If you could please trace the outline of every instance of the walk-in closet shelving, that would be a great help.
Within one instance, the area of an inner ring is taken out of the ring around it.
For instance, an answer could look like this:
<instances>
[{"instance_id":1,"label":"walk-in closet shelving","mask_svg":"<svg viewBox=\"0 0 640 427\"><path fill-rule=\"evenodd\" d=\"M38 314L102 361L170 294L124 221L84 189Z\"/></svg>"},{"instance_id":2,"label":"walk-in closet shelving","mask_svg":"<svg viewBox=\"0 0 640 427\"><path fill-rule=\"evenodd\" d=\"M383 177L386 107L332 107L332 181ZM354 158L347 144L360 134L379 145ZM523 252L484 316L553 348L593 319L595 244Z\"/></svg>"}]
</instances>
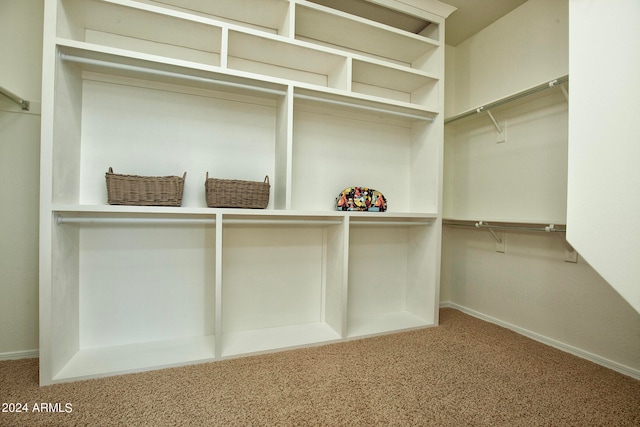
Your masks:
<instances>
[{"instance_id":1,"label":"walk-in closet shelving","mask_svg":"<svg viewBox=\"0 0 640 427\"><path fill-rule=\"evenodd\" d=\"M427 37L300 0L254 1L248 9L230 1L204 2L192 0L61 0L46 2L43 89L41 224L41 384L212 360L335 341L437 324L442 152L442 45L443 17L416 9L417 20L430 20L438 35ZM111 167L118 173L144 175L186 175L182 207L108 206L104 173ZM211 177L260 181L268 174L272 186L266 210L218 209L206 207L204 184L207 171ZM335 199L343 188L362 184L384 192L390 207L385 213L349 213L335 211ZM361 27L380 39L363 46L349 45L311 32L316 20L338 32ZM384 44L389 52L399 50L406 40L412 53L387 58L373 47ZM406 15L405 6L387 0L374 8Z\"/></svg>"},{"instance_id":2,"label":"walk-in closet shelving","mask_svg":"<svg viewBox=\"0 0 640 427\"><path fill-rule=\"evenodd\" d=\"M220 65L222 28L211 24L210 20L178 14L164 13L163 9L144 5L131 1L67 0L58 0L60 5L58 15L57 36L61 38L177 59L211 65Z\"/></svg>"},{"instance_id":3,"label":"walk-in closet shelving","mask_svg":"<svg viewBox=\"0 0 640 427\"><path fill-rule=\"evenodd\" d=\"M432 76L422 72L412 71L389 65L384 65L371 61L365 61L353 59L352 90L357 93L367 94L384 98L393 99L410 104L414 104L437 109L438 94L437 89L438 80Z\"/></svg>"},{"instance_id":4,"label":"walk-in closet shelving","mask_svg":"<svg viewBox=\"0 0 640 427\"><path fill-rule=\"evenodd\" d=\"M568 130L567 75L539 84L474 109L470 109L446 119L445 158L451 175L445 178L444 218L448 220L520 224L566 224Z\"/></svg>"}]
</instances>

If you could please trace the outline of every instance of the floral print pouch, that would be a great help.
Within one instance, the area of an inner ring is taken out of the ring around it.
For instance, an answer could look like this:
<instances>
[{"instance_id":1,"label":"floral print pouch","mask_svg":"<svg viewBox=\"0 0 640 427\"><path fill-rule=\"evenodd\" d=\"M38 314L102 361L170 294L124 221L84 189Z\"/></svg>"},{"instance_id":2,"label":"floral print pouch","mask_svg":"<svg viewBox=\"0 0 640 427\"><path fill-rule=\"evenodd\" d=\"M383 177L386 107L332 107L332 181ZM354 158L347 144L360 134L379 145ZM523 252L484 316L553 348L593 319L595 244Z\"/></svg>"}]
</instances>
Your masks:
<instances>
[{"instance_id":1,"label":"floral print pouch","mask_svg":"<svg viewBox=\"0 0 640 427\"><path fill-rule=\"evenodd\" d=\"M381 192L367 187L349 187L344 189L336 199L336 208L340 211L359 211L382 212L386 211L387 207L387 200Z\"/></svg>"}]
</instances>

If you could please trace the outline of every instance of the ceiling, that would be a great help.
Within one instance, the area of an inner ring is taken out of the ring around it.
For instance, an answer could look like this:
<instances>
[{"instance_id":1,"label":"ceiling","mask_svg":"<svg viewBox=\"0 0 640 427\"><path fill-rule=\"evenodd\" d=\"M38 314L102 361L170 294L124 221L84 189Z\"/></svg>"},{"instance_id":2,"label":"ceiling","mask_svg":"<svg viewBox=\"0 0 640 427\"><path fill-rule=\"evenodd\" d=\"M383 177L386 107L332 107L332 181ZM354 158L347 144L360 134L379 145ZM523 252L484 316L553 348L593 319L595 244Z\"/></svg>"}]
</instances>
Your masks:
<instances>
[{"instance_id":1,"label":"ceiling","mask_svg":"<svg viewBox=\"0 0 640 427\"><path fill-rule=\"evenodd\" d=\"M445 39L447 44L456 46L468 38L491 24L526 2L528 0L439 0L442 2L458 8L447 19L445 25Z\"/></svg>"}]
</instances>

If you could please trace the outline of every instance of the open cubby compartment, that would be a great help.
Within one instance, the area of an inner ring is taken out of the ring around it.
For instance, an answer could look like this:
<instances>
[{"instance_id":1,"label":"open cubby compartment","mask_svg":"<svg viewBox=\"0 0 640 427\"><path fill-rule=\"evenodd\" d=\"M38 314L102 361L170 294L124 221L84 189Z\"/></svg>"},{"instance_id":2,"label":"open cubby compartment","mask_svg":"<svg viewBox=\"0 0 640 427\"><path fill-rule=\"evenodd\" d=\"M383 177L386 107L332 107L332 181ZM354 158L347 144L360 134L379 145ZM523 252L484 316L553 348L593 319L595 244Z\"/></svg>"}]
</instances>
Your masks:
<instances>
[{"instance_id":1,"label":"open cubby compartment","mask_svg":"<svg viewBox=\"0 0 640 427\"><path fill-rule=\"evenodd\" d=\"M51 381L59 382L211 360L215 357L214 331L215 283L215 227L197 222L172 223L176 215L125 214L73 211L52 211L52 279L50 289L50 305Z\"/></svg>"},{"instance_id":2,"label":"open cubby compartment","mask_svg":"<svg viewBox=\"0 0 640 427\"><path fill-rule=\"evenodd\" d=\"M437 24L363 1L356 2L320 1L314 2L298 1L296 9L295 34L296 38L368 56L427 71L430 67L430 57L434 55L439 45L437 41L415 33L421 29L436 26ZM313 3L328 4L329 8Z\"/></svg>"},{"instance_id":3,"label":"open cubby compartment","mask_svg":"<svg viewBox=\"0 0 640 427\"><path fill-rule=\"evenodd\" d=\"M289 0L244 0L240 1L234 0L135 0L148 4L155 5L173 10L210 18L272 33L286 35L288 26Z\"/></svg>"},{"instance_id":4,"label":"open cubby compartment","mask_svg":"<svg viewBox=\"0 0 640 427\"><path fill-rule=\"evenodd\" d=\"M305 98L296 99L293 124L291 205L294 210L311 210L330 211L336 209L336 199L342 190L348 187L360 186L372 188L381 192L388 200L388 212L399 213L421 213L438 211L438 155L441 151L431 134L433 126L429 120L417 114L425 111L395 109L393 105L383 105L356 101L355 105L333 104L333 101L342 102L343 98L327 96L313 100ZM307 96L308 92L297 92L297 96ZM396 112L410 116L396 116Z\"/></svg>"},{"instance_id":5,"label":"open cubby compartment","mask_svg":"<svg viewBox=\"0 0 640 427\"><path fill-rule=\"evenodd\" d=\"M57 34L58 38L72 40L152 55L215 66L219 66L221 62L220 56L222 39L222 27L169 14L161 13L163 9L153 8L130 1L117 2L90 0L59 0Z\"/></svg>"},{"instance_id":6,"label":"open cubby compartment","mask_svg":"<svg viewBox=\"0 0 640 427\"><path fill-rule=\"evenodd\" d=\"M241 84L243 79L152 63L107 55L101 55L102 66L80 64L60 59L57 72L53 173L54 203L90 205L103 205L107 203L105 174L110 166L115 173L148 176L186 175L182 207L206 208L204 185L207 171L210 177L262 182L267 174L273 181L275 168L276 112L277 99L281 97L275 88L258 86L237 87L226 84ZM117 65L150 66L150 73L110 68L112 61ZM153 71L185 71L192 74L155 75ZM64 49L75 54L84 54L80 50ZM96 52L89 52L88 56L93 60ZM271 193L269 207L273 206Z\"/></svg>"},{"instance_id":7,"label":"open cubby compartment","mask_svg":"<svg viewBox=\"0 0 640 427\"><path fill-rule=\"evenodd\" d=\"M437 290L439 285L437 249L438 225L424 219L409 219L397 218L386 221L373 221L369 216L350 216L349 227L348 307L347 337L352 338L435 325L437 321Z\"/></svg>"},{"instance_id":8,"label":"open cubby compartment","mask_svg":"<svg viewBox=\"0 0 640 427\"><path fill-rule=\"evenodd\" d=\"M263 352L341 340L345 317L343 305L346 247L345 225L340 216L288 215L243 215L223 214L221 315L222 331L221 357Z\"/></svg>"},{"instance_id":9,"label":"open cubby compartment","mask_svg":"<svg viewBox=\"0 0 640 427\"><path fill-rule=\"evenodd\" d=\"M228 53L228 68L234 70L280 79L318 86L344 90L348 89L348 62L346 57L325 51L298 44L278 36L269 37L252 33L229 30Z\"/></svg>"},{"instance_id":10,"label":"open cubby compartment","mask_svg":"<svg viewBox=\"0 0 640 427\"><path fill-rule=\"evenodd\" d=\"M352 91L357 93L390 99L411 104L423 106L434 110L438 109L439 101L439 80L431 75L409 69L391 66L374 62L354 59L352 67Z\"/></svg>"}]
</instances>

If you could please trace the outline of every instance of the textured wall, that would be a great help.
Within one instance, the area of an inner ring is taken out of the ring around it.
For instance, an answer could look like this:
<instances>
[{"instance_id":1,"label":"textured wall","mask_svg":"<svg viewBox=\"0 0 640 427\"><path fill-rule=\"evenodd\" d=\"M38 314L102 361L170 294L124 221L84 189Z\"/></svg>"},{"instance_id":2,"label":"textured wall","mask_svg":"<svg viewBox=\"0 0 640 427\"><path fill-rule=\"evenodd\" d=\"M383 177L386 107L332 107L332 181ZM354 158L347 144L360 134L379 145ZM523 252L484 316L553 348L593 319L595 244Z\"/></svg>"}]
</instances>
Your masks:
<instances>
[{"instance_id":1,"label":"textured wall","mask_svg":"<svg viewBox=\"0 0 640 427\"><path fill-rule=\"evenodd\" d=\"M21 111L18 105L0 96L0 217L0 325L0 358L19 356L38 348L38 243L39 167L41 71L43 0L16 1L0 0L0 85L31 102L31 111L27 113Z\"/></svg>"}]
</instances>

